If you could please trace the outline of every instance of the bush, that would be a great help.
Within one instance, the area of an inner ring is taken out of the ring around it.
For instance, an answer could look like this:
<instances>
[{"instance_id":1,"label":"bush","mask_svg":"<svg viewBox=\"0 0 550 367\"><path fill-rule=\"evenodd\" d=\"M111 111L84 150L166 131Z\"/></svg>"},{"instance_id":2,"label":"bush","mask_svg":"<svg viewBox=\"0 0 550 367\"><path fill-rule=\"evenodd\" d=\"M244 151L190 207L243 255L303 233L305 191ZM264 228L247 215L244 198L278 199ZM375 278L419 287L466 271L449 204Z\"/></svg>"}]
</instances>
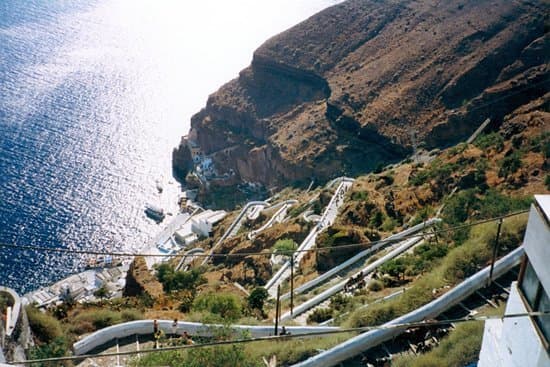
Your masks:
<instances>
[{"instance_id":1,"label":"bush","mask_svg":"<svg viewBox=\"0 0 550 367\"><path fill-rule=\"evenodd\" d=\"M60 336L55 338L48 343L38 346L32 347L29 351L29 355L30 359L42 359L60 357L65 356L68 350L68 346L67 340L62 336ZM70 365L68 361L66 362L45 362L32 364L32 366L39 367L56 367L60 365Z\"/></svg>"},{"instance_id":2,"label":"bush","mask_svg":"<svg viewBox=\"0 0 550 367\"><path fill-rule=\"evenodd\" d=\"M133 309L127 309L121 312L119 312L107 309L92 309L83 312L75 316L71 330L77 335L104 328L112 325L135 320L143 319L143 314L137 310ZM91 326L93 330L90 330L90 324Z\"/></svg>"},{"instance_id":3,"label":"bush","mask_svg":"<svg viewBox=\"0 0 550 367\"><path fill-rule=\"evenodd\" d=\"M185 313L189 312L191 310L194 299L194 295L192 291L187 290L183 291L179 294L181 301L181 302L178 308L180 312Z\"/></svg>"},{"instance_id":4,"label":"bush","mask_svg":"<svg viewBox=\"0 0 550 367\"><path fill-rule=\"evenodd\" d=\"M473 144L477 147L483 150L490 148L494 148L498 152L502 151L504 147L504 139L498 132L494 132L489 134L483 134L477 137Z\"/></svg>"},{"instance_id":5,"label":"bush","mask_svg":"<svg viewBox=\"0 0 550 367\"><path fill-rule=\"evenodd\" d=\"M351 302L352 301L352 297L343 295L339 293L334 296L330 299L330 308L337 311L341 311L345 309Z\"/></svg>"},{"instance_id":6,"label":"bush","mask_svg":"<svg viewBox=\"0 0 550 367\"><path fill-rule=\"evenodd\" d=\"M529 208L532 199L529 197L512 197L504 195L493 189L487 191L483 196L475 189L464 190L459 192L448 200L442 213L442 216L445 222L452 225L463 224L472 214L477 213L477 219L482 219L494 217Z\"/></svg>"},{"instance_id":7,"label":"bush","mask_svg":"<svg viewBox=\"0 0 550 367\"><path fill-rule=\"evenodd\" d=\"M229 293L208 293L206 294L202 294L197 297L193 303L193 309L199 311L207 311L224 319L230 321L236 320L242 316L242 304L240 299L236 295Z\"/></svg>"},{"instance_id":8,"label":"bush","mask_svg":"<svg viewBox=\"0 0 550 367\"><path fill-rule=\"evenodd\" d=\"M500 163L500 168L498 174L499 177L506 177L511 174L515 173L521 166L521 159L520 154L516 151L511 154L503 159Z\"/></svg>"},{"instance_id":9,"label":"bush","mask_svg":"<svg viewBox=\"0 0 550 367\"><path fill-rule=\"evenodd\" d=\"M351 200L356 201L367 201L368 199L368 192L363 190L359 191L353 191L351 194Z\"/></svg>"},{"instance_id":10,"label":"bush","mask_svg":"<svg viewBox=\"0 0 550 367\"><path fill-rule=\"evenodd\" d=\"M368 287L368 290L373 292L377 292L383 289L384 287L383 283L381 281L377 280L371 280L368 284L367 289Z\"/></svg>"},{"instance_id":11,"label":"bush","mask_svg":"<svg viewBox=\"0 0 550 367\"><path fill-rule=\"evenodd\" d=\"M186 363L179 365L191 367L228 367L239 366L248 367L257 366L260 364L251 361L245 353L244 345L240 344L234 344L236 345L210 348L198 348L190 350L187 358Z\"/></svg>"},{"instance_id":12,"label":"bush","mask_svg":"<svg viewBox=\"0 0 550 367\"><path fill-rule=\"evenodd\" d=\"M394 229L398 224L397 220L393 219L389 217L386 217L383 222L381 226L381 229L384 231L388 232Z\"/></svg>"},{"instance_id":13,"label":"bush","mask_svg":"<svg viewBox=\"0 0 550 367\"><path fill-rule=\"evenodd\" d=\"M280 239L274 244L274 248L275 252L280 254L289 256L292 255L297 248L297 245L295 241L291 239Z\"/></svg>"},{"instance_id":14,"label":"bush","mask_svg":"<svg viewBox=\"0 0 550 367\"><path fill-rule=\"evenodd\" d=\"M62 338L64 334L61 327L61 323L54 317L49 314L42 312L33 306L30 305L26 307L26 311L28 318L30 326L34 334L41 342L46 344L50 343L59 338Z\"/></svg>"},{"instance_id":15,"label":"bush","mask_svg":"<svg viewBox=\"0 0 550 367\"><path fill-rule=\"evenodd\" d=\"M496 234L496 223L488 223L473 228L469 238L464 244L449 251L446 257L431 272L414 282L413 286L397 297L381 303L373 304L365 309L359 309L351 314L346 326L357 327L381 324L415 309L429 302L436 296L432 291L436 289L440 289L444 286L458 283L468 276L487 264L491 257L492 242ZM502 236L512 236L519 246L525 225L525 216L505 219L502 228Z\"/></svg>"},{"instance_id":16,"label":"bush","mask_svg":"<svg viewBox=\"0 0 550 367\"><path fill-rule=\"evenodd\" d=\"M444 337L439 345L427 353L416 356L405 357L399 356L392 362L392 366L401 367L449 366L450 367L460 367L468 365L473 362L477 361L481 347L483 331L483 322L470 322L457 324L454 330L452 330L448 336Z\"/></svg>"},{"instance_id":17,"label":"bush","mask_svg":"<svg viewBox=\"0 0 550 367\"><path fill-rule=\"evenodd\" d=\"M550 174L547 174L545 178L545 185L548 190L550 190Z\"/></svg>"},{"instance_id":18,"label":"bush","mask_svg":"<svg viewBox=\"0 0 550 367\"><path fill-rule=\"evenodd\" d=\"M333 310L330 308L316 308L307 318L308 322L312 322L319 323L323 322L332 318Z\"/></svg>"},{"instance_id":19,"label":"bush","mask_svg":"<svg viewBox=\"0 0 550 367\"><path fill-rule=\"evenodd\" d=\"M261 311L263 310L265 300L268 298L268 293L266 289L262 287L258 287L253 290L252 291L248 297L247 302L248 300L248 304L251 309L257 309Z\"/></svg>"},{"instance_id":20,"label":"bush","mask_svg":"<svg viewBox=\"0 0 550 367\"><path fill-rule=\"evenodd\" d=\"M384 215L381 211L377 209L371 217L369 221L369 225L372 227L377 228L381 226L384 221Z\"/></svg>"},{"instance_id":21,"label":"bush","mask_svg":"<svg viewBox=\"0 0 550 367\"><path fill-rule=\"evenodd\" d=\"M175 271L173 267L165 263L157 266L157 278L163 285L164 292L170 292L180 290L189 290L194 292L199 285L206 283L206 279L204 278L202 269L193 269L189 271Z\"/></svg>"},{"instance_id":22,"label":"bush","mask_svg":"<svg viewBox=\"0 0 550 367\"><path fill-rule=\"evenodd\" d=\"M415 175L409 178L409 183L413 186L419 186L431 180L435 180L439 182L444 182L451 176L453 172L457 171L459 167L459 163L444 163L439 159L435 159L426 169L416 172Z\"/></svg>"},{"instance_id":23,"label":"bush","mask_svg":"<svg viewBox=\"0 0 550 367\"><path fill-rule=\"evenodd\" d=\"M231 367L235 366L246 367L262 366L260 359L247 355L244 344L232 344L234 345L198 348L186 350L171 351L160 353L151 353L130 361L130 366L175 366L198 367ZM221 334L214 337L218 340L228 340L229 338L225 330L219 331L219 330L214 331ZM247 334L242 337L249 337Z\"/></svg>"},{"instance_id":24,"label":"bush","mask_svg":"<svg viewBox=\"0 0 550 367\"><path fill-rule=\"evenodd\" d=\"M402 258L396 258L398 259L393 259L388 261L381 266L380 265L379 269L381 273L390 275L391 277L395 277L399 279L406 269L406 265Z\"/></svg>"}]
</instances>

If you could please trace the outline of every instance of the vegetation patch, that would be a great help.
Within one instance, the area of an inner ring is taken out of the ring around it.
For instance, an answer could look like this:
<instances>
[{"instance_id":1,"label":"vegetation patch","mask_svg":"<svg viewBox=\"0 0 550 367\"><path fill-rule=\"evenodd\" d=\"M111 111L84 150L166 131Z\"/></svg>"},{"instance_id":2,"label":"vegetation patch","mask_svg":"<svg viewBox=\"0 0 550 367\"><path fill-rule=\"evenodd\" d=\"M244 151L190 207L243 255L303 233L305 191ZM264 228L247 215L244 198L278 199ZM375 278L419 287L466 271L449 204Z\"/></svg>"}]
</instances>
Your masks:
<instances>
[{"instance_id":1,"label":"vegetation patch","mask_svg":"<svg viewBox=\"0 0 550 367\"><path fill-rule=\"evenodd\" d=\"M477 137L473 144L480 149L485 150L492 148L496 150L497 152L501 152L504 148L504 139L500 133L496 132L494 132L487 134L483 134Z\"/></svg>"},{"instance_id":2,"label":"vegetation patch","mask_svg":"<svg viewBox=\"0 0 550 367\"><path fill-rule=\"evenodd\" d=\"M322 271L328 270L341 263L352 256L368 247L370 241L365 235L363 229L355 226L333 225L318 235L316 242L318 248L326 248L326 251L317 251L315 254L316 258L317 270ZM365 244L362 246L356 246L349 248L337 248L340 246L350 245L348 244Z\"/></svg>"},{"instance_id":3,"label":"vegetation patch","mask_svg":"<svg viewBox=\"0 0 550 367\"><path fill-rule=\"evenodd\" d=\"M113 325L126 322L142 319L144 318L142 313L135 309L128 309L120 311L116 311L108 309L102 309L95 308L75 313L70 323L69 330L72 334L80 335L104 328Z\"/></svg>"},{"instance_id":4,"label":"vegetation patch","mask_svg":"<svg viewBox=\"0 0 550 367\"><path fill-rule=\"evenodd\" d=\"M435 348L427 353L417 356L404 356L396 358L392 363L392 366L399 367L437 367L442 366L457 367L461 367L477 361L481 347L484 323L482 322L459 323L454 330L446 337L442 339L441 343Z\"/></svg>"},{"instance_id":5,"label":"vegetation patch","mask_svg":"<svg viewBox=\"0 0 550 367\"><path fill-rule=\"evenodd\" d=\"M243 310L241 299L232 293L206 293L198 296L193 303L193 310L198 311L206 311L215 316L219 317L220 320L225 320L225 322L236 320L242 316Z\"/></svg>"},{"instance_id":6,"label":"vegetation patch","mask_svg":"<svg viewBox=\"0 0 550 367\"><path fill-rule=\"evenodd\" d=\"M157 267L157 278L162 283L164 291L168 293L179 290L195 290L200 285L206 283L206 280L203 275L205 269L195 268L189 271L175 271L173 267L165 263L163 263Z\"/></svg>"},{"instance_id":7,"label":"vegetation patch","mask_svg":"<svg viewBox=\"0 0 550 367\"><path fill-rule=\"evenodd\" d=\"M449 250L448 253L432 271L414 282L412 286L400 296L381 303L374 304L365 309L357 310L351 314L345 325L352 327L370 326L382 324L407 313L431 301L443 291L445 286L457 284L485 266L491 257L491 251L496 235L496 223L487 223L474 227L471 232L469 238L461 245ZM519 245L525 228L526 216L507 218L503 223L501 237L505 245L503 251L509 251L510 247Z\"/></svg>"},{"instance_id":8,"label":"vegetation patch","mask_svg":"<svg viewBox=\"0 0 550 367\"><path fill-rule=\"evenodd\" d=\"M31 329L36 338L41 342L46 344L52 342L56 339L63 337L64 335L62 328L61 322L50 314L43 312L31 305L30 305L25 308Z\"/></svg>"}]
</instances>

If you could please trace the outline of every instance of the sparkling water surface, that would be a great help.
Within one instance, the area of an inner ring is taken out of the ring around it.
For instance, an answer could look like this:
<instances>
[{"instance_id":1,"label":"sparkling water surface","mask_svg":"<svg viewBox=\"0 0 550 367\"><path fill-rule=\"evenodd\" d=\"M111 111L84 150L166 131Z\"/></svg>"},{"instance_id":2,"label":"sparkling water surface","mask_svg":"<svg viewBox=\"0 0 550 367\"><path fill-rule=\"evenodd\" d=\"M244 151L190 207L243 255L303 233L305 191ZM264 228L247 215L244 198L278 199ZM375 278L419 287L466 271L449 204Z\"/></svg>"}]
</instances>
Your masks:
<instances>
[{"instance_id":1,"label":"sparkling water surface","mask_svg":"<svg viewBox=\"0 0 550 367\"><path fill-rule=\"evenodd\" d=\"M81 249L139 251L162 228L144 216L145 203L152 203L174 213L181 188L171 176L171 152L188 129L190 116L203 106L209 94L239 73L250 61L253 52L264 40L337 1L331 0L226 1L220 0L189 1L57 0L0 0L0 243ZM24 293L82 269L84 260L76 256L0 248L0 283ZM161 179L165 191L159 195L154 181Z\"/></svg>"}]
</instances>

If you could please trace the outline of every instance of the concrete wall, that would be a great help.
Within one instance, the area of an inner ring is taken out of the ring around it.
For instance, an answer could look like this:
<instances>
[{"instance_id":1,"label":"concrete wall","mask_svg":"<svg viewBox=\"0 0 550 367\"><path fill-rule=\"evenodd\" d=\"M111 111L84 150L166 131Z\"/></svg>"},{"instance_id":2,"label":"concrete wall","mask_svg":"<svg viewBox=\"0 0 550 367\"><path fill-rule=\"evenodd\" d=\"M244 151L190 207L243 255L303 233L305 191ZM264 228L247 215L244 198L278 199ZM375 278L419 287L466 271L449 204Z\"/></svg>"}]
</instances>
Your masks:
<instances>
[{"instance_id":1,"label":"concrete wall","mask_svg":"<svg viewBox=\"0 0 550 367\"><path fill-rule=\"evenodd\" d=\"M524 240L525 251L541 283L548 294L550 294L550 229L544 214L544 210L538 205L532 205L529 215L529 219ZM549 197L550 195L543 195Z\"/></svg>"},{"instance_id":2,"label":"concrete wall","mask_svg":"<svg viewBox=\"0 0 550 367\"><path fill-rule=\"evenodd\" d=\"M546 367L550 366L550 358L540 342L532 320L528 317L517 317L515 318L507 318L500 320L490 320L486 322L478 367L492 367L496 366L503 367L530 366L528 367ZM516 281L514 282L511 289L506 308L505 314L515 314L528 312L519 294Z\"/></svg>"}]
</instances>

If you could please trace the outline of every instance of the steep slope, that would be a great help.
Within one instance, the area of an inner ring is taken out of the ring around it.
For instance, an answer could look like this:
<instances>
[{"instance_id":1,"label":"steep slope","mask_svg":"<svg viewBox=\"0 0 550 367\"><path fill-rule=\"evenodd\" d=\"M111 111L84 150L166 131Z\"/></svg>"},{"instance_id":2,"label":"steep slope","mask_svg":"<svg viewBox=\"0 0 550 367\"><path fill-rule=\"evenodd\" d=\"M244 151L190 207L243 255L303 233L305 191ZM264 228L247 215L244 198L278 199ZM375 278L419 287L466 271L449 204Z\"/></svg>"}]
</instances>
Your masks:
<instances>
[{"instance_id":1,"label":"steep slope","mask_svg":"<svg viewBox=\"0 0 550 367\"><path fill-rule=\"evenodd\" d=\"M210 97L205 108L192 117L190 134L174 152L174 169L182 178L192 166L191 157L199 153L211 157L214 163L216 183L226 185L241 181L259 182L271 187L290 181L305 181L312 177L323 179L340 174L352 175L371 170L382 162L400 159L409 154L416 143L429 147L446 146L466 136L488 117L498 126L506 114L548 92L549 40L547 18L549 7L547 1L469 0L458 2L419 0L400 1L350 0L324 11L266 42L254 54L252 64Z\"/></svg>"}]
</instances>

